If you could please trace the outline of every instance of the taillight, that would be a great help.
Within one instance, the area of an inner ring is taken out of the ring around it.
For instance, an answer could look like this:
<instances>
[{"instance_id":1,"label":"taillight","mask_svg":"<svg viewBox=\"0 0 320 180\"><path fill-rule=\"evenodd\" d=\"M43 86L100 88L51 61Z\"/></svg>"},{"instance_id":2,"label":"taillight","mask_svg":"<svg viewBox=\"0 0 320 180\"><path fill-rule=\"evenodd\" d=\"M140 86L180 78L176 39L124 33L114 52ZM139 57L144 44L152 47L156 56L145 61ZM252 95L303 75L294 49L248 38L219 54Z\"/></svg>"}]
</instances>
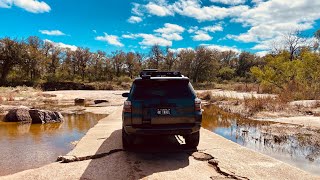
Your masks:
<instances>
[{"instance_id":1,"label":"taillight","mask_svg":"<svg viewBox=\"0 0 320 180\"><path fill-rule=\"evenodd\" d=\"M131 113L132 111L131 101L125 101L124 103L123 112Z\"/></svg>"},{"instance_id":2,"label":"taillight","mask_svg":"<svg viewBox=\"0 0 320 180\"><path fill-rule=\"evenodd\" d=\"M195 111L201 111L201 100L199 99L195 99Z\"/></svg>"}]
</instances>

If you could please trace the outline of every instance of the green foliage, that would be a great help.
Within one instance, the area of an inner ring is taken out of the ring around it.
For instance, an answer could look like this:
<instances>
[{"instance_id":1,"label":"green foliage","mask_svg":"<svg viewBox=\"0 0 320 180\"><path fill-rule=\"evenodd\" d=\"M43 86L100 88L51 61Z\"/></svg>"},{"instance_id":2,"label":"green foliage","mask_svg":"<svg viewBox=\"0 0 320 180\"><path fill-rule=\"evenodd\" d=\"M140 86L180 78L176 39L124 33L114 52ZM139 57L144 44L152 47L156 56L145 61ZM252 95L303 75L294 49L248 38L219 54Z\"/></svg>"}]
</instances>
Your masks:
<instances>
[{"instance_id":1,"label":"green foliage","mask_svg":"<svg viewBox=\"0 0 320 180\"><path fill-rule=\"evenodd\" d=\"M219 70L218 75L221 79L228 80L232 80L234 78L235 74L235 69L233 69L229 67L223 67Z\"/></svg>"},{"instance_id":2,"label":"green foliage","mask_svg":"<svg viewBox=\"0 0 320 180\"><path fill-rule=\"evenodd\" d=\"M251 68L251 73L260 81L262 85L269 88L273 88L276 92L289 94L291 99L315 99L320 97L320 58L319 54L310 51L306 49L300 53L299 59L290 60L290 54L287 52L283 52L277 55L268 55L266 59L267 64L263 67L255 67Z\"/></svg>"}]
</instances>

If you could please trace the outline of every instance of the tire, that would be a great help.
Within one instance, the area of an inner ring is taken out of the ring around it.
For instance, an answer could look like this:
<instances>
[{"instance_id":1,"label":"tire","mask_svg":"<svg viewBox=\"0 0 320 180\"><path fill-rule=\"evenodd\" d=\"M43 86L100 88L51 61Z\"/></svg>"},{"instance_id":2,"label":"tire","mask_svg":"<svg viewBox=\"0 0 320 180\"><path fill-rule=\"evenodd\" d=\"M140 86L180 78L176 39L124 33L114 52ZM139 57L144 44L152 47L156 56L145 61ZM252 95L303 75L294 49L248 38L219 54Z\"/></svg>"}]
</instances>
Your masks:
<instances>
[{"instance_id":1,"label":"tire","mask_svg":"<svg viewBox=\"0 0 320 180\"><path fill-rule=\"evenodd\" d=\"M200 133L198 130L198 132L188 135L184 136L186 145L189 148L196 149L199 143L200 137Z\"/></svg>"},{"instance_id":2,"label":"tire","mask_svg":"<svg viewBox=\"0 0 320 180\"><path fill-rule=\"evenodd\" d=\"M122 129L122 137L123 149L126 150L130 150L132 148L134 140L134 137L133 136L126 133L123 127Z\"/></svg>"}]
</instances>

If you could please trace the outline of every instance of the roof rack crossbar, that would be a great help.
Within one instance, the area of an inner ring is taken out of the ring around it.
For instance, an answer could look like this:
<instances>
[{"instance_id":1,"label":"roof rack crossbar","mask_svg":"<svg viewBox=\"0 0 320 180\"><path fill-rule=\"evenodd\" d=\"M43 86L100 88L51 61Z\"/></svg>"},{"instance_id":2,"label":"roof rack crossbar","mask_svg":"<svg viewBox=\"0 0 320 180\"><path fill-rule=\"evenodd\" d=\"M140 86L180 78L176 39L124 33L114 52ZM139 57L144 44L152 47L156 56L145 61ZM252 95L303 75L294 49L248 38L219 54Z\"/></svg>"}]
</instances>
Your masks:
<instances>
[{"instance_id":1,"label":"roof rack crossbar","mask_svg":"<svg viewBox=\"0 0 320 180\"><path fill-rule=\"evenodd\" d=\"M150 77L183 77L181 73L177 71L173 72L168 72L170 71L165 72L157 71L143 71L140 73L140 77L142 77L142 78L147 76Z\"/></svg>"}]
</instances>

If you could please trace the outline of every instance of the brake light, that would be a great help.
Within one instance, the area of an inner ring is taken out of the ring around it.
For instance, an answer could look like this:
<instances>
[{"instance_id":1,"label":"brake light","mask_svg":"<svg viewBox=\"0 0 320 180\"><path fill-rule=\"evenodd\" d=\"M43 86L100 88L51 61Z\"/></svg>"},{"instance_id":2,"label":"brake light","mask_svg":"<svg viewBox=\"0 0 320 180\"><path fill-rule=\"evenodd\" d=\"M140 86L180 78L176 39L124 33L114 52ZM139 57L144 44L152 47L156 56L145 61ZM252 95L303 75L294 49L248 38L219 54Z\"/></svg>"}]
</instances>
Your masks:
<instances>
[{"instance_id":1,"label":"brake light","mask_svg":"<svg viewBox=\"0 0 320 180\"><path fill-rule=\"evenodd\" d=\"M131 101L125 101L124 103L123 112L131 113L132 111Z\"/></svg>"},{"instance_id":2,"label":"brake light","mask_svg":"<svg viewBox=\"0 0 320 180\"><path fill-rule=\"evenodd\" d=\"M201 111L201 100L199 99L195 99L195 111Z\"/></svg>"}]
</instances>

